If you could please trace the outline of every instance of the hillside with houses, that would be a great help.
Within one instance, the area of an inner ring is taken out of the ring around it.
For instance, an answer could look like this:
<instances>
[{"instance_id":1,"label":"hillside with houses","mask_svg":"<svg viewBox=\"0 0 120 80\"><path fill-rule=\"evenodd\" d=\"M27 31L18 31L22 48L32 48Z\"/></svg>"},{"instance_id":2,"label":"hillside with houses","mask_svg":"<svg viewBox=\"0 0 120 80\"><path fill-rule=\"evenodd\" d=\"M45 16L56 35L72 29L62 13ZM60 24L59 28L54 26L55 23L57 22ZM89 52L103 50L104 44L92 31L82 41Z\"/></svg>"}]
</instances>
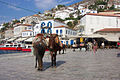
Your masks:
<instances>
[{"instance_id":1,"label":"hillside with houses","mask_svg":"<svg viewBox=\"0 0 120 80\"><path fill-rule=\"evenodd\" d=\"M116 0L84 0L80 2L72 5L67 6L63 5L58 5L50 10L48 10L43 13L38 12L37 14L29 15L30 16L25 16L19 19L14 19L9 22L1 24L0 27L0 33L1 43L7 42L11 43L12 42L26 42L26 44L30 45L32 41L32 37L39 33L53 33L58 34L61 38L61 42L67 45L73 45L74 42L78 42L74 40L76 39L75 38L85 37L90 38L103 38L108 41L111 41L116 42L119 40L120 36L120 1Z\"/></svg>"}]
</instances>

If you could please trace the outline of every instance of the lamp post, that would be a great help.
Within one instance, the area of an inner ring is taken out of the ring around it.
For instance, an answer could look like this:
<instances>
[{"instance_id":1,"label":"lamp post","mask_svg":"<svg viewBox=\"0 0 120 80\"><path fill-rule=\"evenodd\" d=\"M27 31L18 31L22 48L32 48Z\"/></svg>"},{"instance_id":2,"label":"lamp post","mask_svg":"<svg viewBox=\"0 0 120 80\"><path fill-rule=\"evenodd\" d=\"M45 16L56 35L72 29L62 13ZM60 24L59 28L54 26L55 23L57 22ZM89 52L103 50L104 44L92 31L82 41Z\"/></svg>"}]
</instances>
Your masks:
<instances>
[{"instance_id":1,"label":"lamp post","mask_svg":"<svg viewBox=\"0 0 120 80\"><path fill-rule=\"evenodd\" d=\"M36 24L36 22L34 21L31 22L32 26L32 32L33 30L32 37L32 41L34 37L34 27ZM32 45L31 51L31 55L33 55L33 47Z\"/></svg>"}]
</instances>

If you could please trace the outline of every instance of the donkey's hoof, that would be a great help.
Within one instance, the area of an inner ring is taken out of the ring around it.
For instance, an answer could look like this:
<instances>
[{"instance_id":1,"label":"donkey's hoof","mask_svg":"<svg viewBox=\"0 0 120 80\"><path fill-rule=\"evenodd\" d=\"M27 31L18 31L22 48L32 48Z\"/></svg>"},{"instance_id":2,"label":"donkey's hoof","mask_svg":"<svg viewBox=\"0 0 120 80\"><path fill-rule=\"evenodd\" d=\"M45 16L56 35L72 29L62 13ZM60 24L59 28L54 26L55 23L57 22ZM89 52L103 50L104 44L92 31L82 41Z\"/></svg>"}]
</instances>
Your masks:
<instances>
[{"instance_id":1,"label":"donkey's hoof","mask_svg":"<svg viewBox=\"0 0 120 80\"><path fill-rule=\"evenodd\" d=\"M37 68L37 66L34 67Z\"/></svg>"},{"instance_id":2,"label":"donkey's hoof","mask_svg":"<svg viewBox=\"0 0 120 80\"><path fill-rule=\"evenodd\" d=\"M38 69L36 70L41 71L43 70L38 68Z\"/></svg>"}]
</instances>

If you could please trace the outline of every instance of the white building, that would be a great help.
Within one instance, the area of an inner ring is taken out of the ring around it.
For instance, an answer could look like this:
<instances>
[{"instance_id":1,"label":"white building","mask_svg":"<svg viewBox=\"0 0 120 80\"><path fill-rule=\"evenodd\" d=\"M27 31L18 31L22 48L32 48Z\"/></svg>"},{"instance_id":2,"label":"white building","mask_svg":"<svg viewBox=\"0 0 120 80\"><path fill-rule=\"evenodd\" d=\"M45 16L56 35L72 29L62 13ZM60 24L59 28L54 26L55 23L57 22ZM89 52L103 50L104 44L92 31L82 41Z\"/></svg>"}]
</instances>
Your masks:
<instances>
[{"instance_id":1,"label":"white building","mask_svg":"<svg viewBox=\"0 0 120 80\"><path fill-rule=\"evenodd\" d=\"M86 8L82 8L81 10L80 8L80 12L81 14L79 15L84 15L88 13L96 13L98 12L94 10L90 10Z\"/></svg>"},{"instance_id":2,"label":"white building","mask_svg":"<svg viewBox=\"0 0 120 80\"><path fill-rule=\"evenodd\" d=\"M40 20L42 20L41 16L37 14L33 15L20 18L20 22L23 22L23 24L32 24L33 22L38 23L39 23Z\"/></svg>"},{"instance_id":3,"label":"white building","mask_svg":"<svg viewBox=\"0 0 120 80\"><path fill-rule=\"evenodd\" d=\"M84 34L88 35L91 34L92 34L97 31L101 29L108 28L120 28L120 15L108 14L94 14L90 13L86 15L81 19L80 23L81 21L81 25L85 26L84 27Z\"/></svg>"},{"instance_id":4,"label":"white building","mask_svg":"<svg viewBox=\"0 0 120 80\"><path fill-rule=\"evenodd\" d=\"M115 5L115 9L116 8L120 9L120 3L119 5Z\"/></svg>"},{"instance_id":5,"label":"white building","mask_svg":"<svg viewBox=\"0 0 120 80\"><path fill-rule=\"evenodd\" d=\"M14 35L14 33L13 28L11 28L5 31L5 39L8 39L13 37Z\"/></svg>"},{"instance_id":6,"label":"white building","mask_svg":"<svg viewBox=\"0 0 120 80\"><path fill-rule=\"evenodd\" d=\"M27 30L29 26L32 26L29 24L19 24L21 25L16 25L18 26L14 27L14 37L18 37L22 36L22 32L25 30Z\"/></svg>"},{"instance_id":7,"label":"white building","mask_svg":"<svg viewBox=\"0 0 120 80\"><path fill-rule=\"evenodd\" d=\"M22 37L29 37L33 36L33 31L31 30L25 30L23 31L22 32Z\"/></svg>"},{"instance_id":8,"label":"white building","mask_svg":"<svg viewBox=\"0 0 120 80\"><path fill-rule=\"evenodd\" d=\"M54 34L54 33L59 35L62 39L61 40L62 43L67 44L73 44L73 40L69 40L68 37L72 36L76 36L77 35L77 31L73 30L68 28L67 25L59 22L57 22L53 20L43 20L45 21L41 21L38 25L37 23L34 28L34 33L35 35L39 33L50 33Z\"/></svg>"},{"instance_id":9,"label":"white building","mask_svg":"<svg viewBox=\"0 0 120 80\"><path fill-rule=\"evenodd\" d=\"M104 35L104 37L106 40L115 42L119 41L120 37L120 28L106 28L96 31L97 35L98 34Z\"/></svg>"},{"instance_id":10,"label":"white building","mask_svg":"<svg viewBox=\"0 0 120 80\"><path fill-rule=\"evenodd\" d=\"M71 13L68 11L61 10L63 11L56 11L54 19L55 18L59 18L64 19L70 17L69 14Z\"/></svg>"},{"instance_id":11,"label":"white building","mask_svg":"<svg viewBox=\"0 0 120 80\"><path fill-rule=\"evenodd\" d=\"M3 24L0 24L0 29L4 27Z\"/></svg>"}]
</instances>

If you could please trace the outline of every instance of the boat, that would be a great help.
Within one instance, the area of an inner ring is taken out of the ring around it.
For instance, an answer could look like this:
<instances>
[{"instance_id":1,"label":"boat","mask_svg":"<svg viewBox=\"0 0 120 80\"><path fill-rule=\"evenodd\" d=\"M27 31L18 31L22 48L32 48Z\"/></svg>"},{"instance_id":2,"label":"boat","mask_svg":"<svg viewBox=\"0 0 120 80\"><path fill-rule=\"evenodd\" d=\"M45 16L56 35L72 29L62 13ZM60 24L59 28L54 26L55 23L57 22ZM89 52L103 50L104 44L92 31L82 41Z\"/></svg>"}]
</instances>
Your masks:
<instances>
[{"instance_id":1,"label":"boat","mask_svg":"<svg viewBox=\"0 0 120 80\"><path fill-rule=\"evenodd\" d=\"M26 45L25 45L21 43L8 43L4 44L1 44L0 47L0 51L7 51L9 54L9 50L11 53L11 51L16 52L31 52L32 50L32 46L28 45L30 46Z\"/></svg>"}]
</instances>

